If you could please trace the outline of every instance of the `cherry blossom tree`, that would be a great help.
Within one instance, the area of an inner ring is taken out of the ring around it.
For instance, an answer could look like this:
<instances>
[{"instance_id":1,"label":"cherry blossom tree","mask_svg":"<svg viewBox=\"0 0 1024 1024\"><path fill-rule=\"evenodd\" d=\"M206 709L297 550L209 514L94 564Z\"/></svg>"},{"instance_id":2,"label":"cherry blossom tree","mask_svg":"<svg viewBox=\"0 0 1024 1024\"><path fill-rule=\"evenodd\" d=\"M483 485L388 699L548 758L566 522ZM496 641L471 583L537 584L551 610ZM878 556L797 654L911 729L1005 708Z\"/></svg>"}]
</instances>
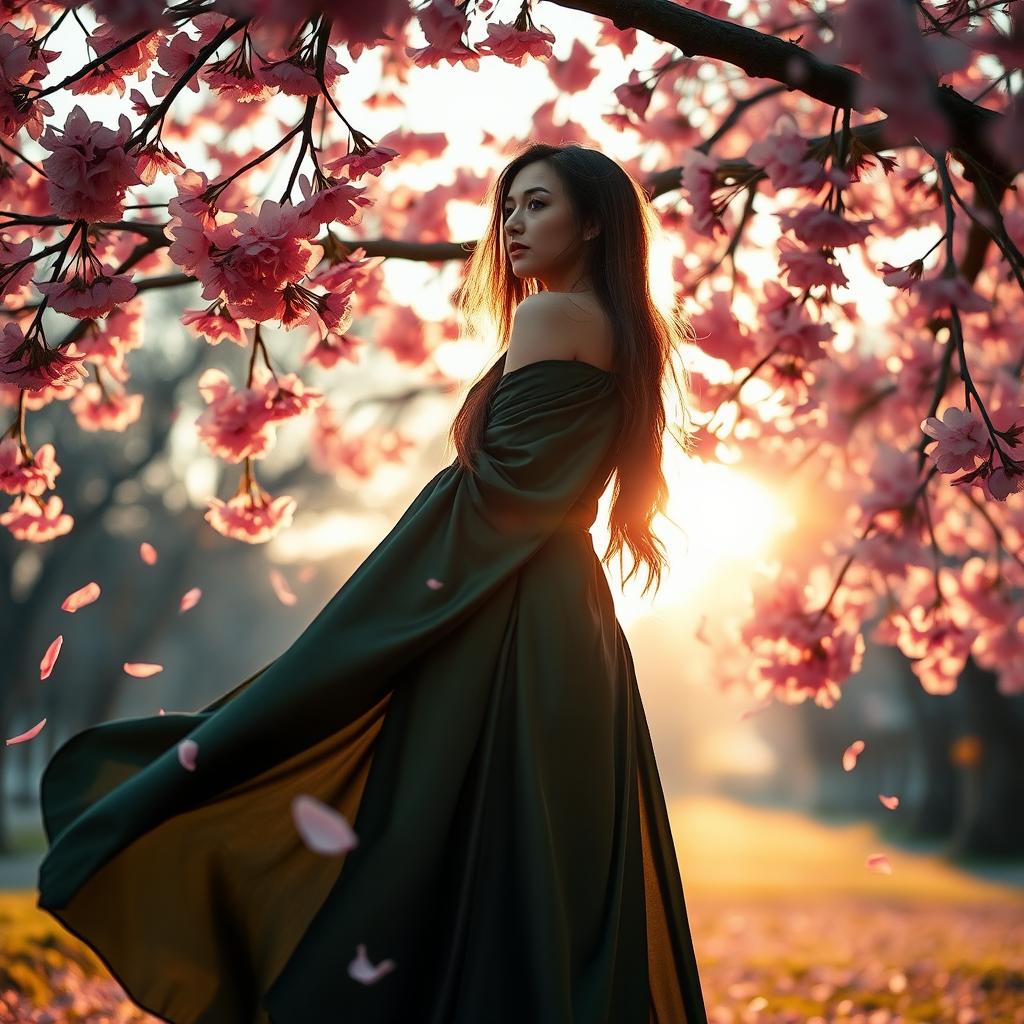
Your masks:
<instances>
[{"instance_id":1,"label":"cherry blossom tree","mask_svg":"<svg viewBox=\"0 0 1024 1024\"><path fill-rule=\"evenodd\" d=\"M197 283L203 302L179 316L197 345L243 348L238 375L209 367L197 381L204 408L193 427L208 452L239 470L233 495L207 498L210 529L255 545L290 527L298 504L261 486L258 471L284 421L309 420L309 462L322 471L401 460L414 443L397 429L355 438L332 410L329 392L303 381L302 369L358 362L370 348L422 373L427 386L452 387L433 354L459 332L453 322L426 325L382 284L385 261L461 262L473 241L450 238L449 205L480 202L490 179L467 171L422 192L392 182L403 166L444 161L445 136L400 128L401 90L412 69L479 68L486 61L545 67L551 91L532 114L533 139L594 143L582 120L555 115L560 98L597 109L622 146L614 155L649 191L672 249L673 300L689 313L699 340L686 355L693 385L688 421L696 456L784 482L811 475L839 513L803 550L753 586L749 606L700 635L721 648L721 673L747 680L755 697L833 706L861 663L866 639L897 646L928 693L950 693L968 660L996 673L1001 694L1024 693L1024 566L1022 353L1014 324L1022 309L1024 214L1015 182L1024 162L1024 9L1016 0L690 0L552 0L600 29L595 50L547 30L539 3L483 0L372 3L199 0L92 3L97 27L86 28L75 2L6 3L0 38L1 270L4 308L0 349L0 487L12 499L0 522L21 544L49 544L75 529L76 510L60 496L61 452L48 442L32 447L33 419L45 406L64 402L82 431L132 432L144 412L146 395L132 392L128 353L160 342L137 328L145 291ZM376 108L394 110L396 127L375 141L356 126L361 112L345 102L345 75L369 59L381 62ZM600 58L612 51L628 65L641 32L664 45L653 68L630 67L617 89L594 94ZM95 57L57 82L52 38L77 23ZM48 96L120 96L124 110L104 124L78 103L60 123ZM519 143L483 129L483 144L497 169ZM277 199L254 191L277 166L288 178ZM357 314L373 325L371 338L351 333ZM294 122L282 121L282 97L299 104ZM302 367L282 371L299 339ZM203 158L186 161L177 150L189 143Z\"/></svg>"}]
</instances>

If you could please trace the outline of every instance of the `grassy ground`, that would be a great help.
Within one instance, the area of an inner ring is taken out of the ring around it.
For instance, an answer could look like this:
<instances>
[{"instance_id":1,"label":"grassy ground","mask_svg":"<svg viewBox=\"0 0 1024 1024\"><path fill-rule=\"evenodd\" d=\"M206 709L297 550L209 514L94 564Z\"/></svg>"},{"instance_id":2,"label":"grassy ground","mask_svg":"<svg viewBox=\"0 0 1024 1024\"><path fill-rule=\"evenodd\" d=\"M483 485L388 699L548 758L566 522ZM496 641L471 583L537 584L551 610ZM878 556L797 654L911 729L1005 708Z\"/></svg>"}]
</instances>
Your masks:
<instances>
[{"instance_id":1,"label":"grassy ground","mask_svg":"<svg viewBox=\"0 0 1024 1024\"><path fill-rule=\"evenodd\" d=\"M878 843L871 825L827 826L791 812L753 808L717 798L690 798L671 805L672 824L709 1017L713 1024L1024 1024L1024 890L977 879L931 856ZM131 1008L93 953L36 909L33 891L0 891L0 1022L35 1024L120 1022L126 1024L153 1020ZM881 875L865 866L868 855L886 853L893 873Z\"/></svg>"}]
</instances>

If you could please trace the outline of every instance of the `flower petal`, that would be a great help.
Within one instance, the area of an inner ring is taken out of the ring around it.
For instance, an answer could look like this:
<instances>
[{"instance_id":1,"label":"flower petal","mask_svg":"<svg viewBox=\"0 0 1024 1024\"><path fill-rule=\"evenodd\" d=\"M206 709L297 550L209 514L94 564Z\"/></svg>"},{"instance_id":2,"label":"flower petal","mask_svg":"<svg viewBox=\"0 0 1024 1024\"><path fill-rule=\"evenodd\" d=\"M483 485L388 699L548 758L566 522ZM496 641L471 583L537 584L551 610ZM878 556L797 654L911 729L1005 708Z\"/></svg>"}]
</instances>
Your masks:
<instances>
[{"instance_id":1,"label":"flower petal","mask_svg":"<svg viewBox=\"0 0 1024 1024\"><path fill-rule=\"evenodd\" d=\"M859 754L865 749L865 743L861 740L856 740L847 747L843 754L842 759L843 769L848 772L853 770L856 765Z\"/></svg>"},{"instance_id":2,"label":"flower petal","mask_svg":"<svg viewBox=\"0 0 1024 1024\"><path fill-rule=\"evenodd\" d=\"M868 868L879 873L892 874L892 868L886 854L873 854L868 856L866 863Z\"/></svg>"},{"instance_id":3,"label":"flower petal","mask_svg":"<svg viewBox=\"0 0 1024 1024\"><path fill-rule=\"evenodd\" d=\"M198 751L198 744L193 739L184 739L177 746L177 754L179 762L186 770L195 771L196 765L196 758Z\"/></svg>"},{"instance_id":4,"label":"flower petal","mask_svg":"<svg viewBox=\"0 0 1024 1024\"><path fill-rule=\"evenodd\" d=\"M344 853L358 845L358 839L345 817L316 798L302 793L292 801L292 813L295 824L306 846L313 851L321 854L334 855Z\"/></svg>"},{"instance_id":5,"label":"flower petal","mask_svg":"<svg viewBox=\"0 0 1024 1024\"><path fill-rule=\"evenodd\" d=\"M78 609L92 603L100 597L101 589L97 582L92 581L67 596L61 604L61 609L73 614Z\"/></svg>"},{"instance_id":6,"label":"flower petal","mask_svg":"<svg viewBox=\"0 0 1024 1024\"><path fill-rule=\"evenodd\" d=\"M63 639L63 635L58 635L54 641L48 647L40 664L40 680L48 678L56 661L62 646Z\"/></svg>"},{"instance_id":7,"label":"flower petal","mask_svg":"<svg viewBox=\"0 0 1024 1024\"><path fill-rule=\"evenodd\" d=\"M29 730L5 741L5 745L9 746L30 740L38 734L46 724L47 719L44 718Z\"/></svg>"},{"instance_id":8,"label":"flower petal","mask_svg":"<svg viewBox=\"0 0 1024 1024\"><path fill-rule=\"evenodd\" d=\"M163 666L155 663L129 663L127 662L123 664L123 669L125 673L138 678L145 678L159 673L163 671Z\"/></svg>"},{"instance_id":9,"label":"flower petal","mask_svg":"<svg viewBox=\"0 0 1024 1024\"><path fill-rule=\"evenodd\" d=\"M278 599L282 604L287 606L294 605L297 600L296 596L289 586L282 573L276 569L272 568L269 573L270 582Z\"/></svg>"},{"instance_id":10,"label":"flower petal","mask_svg":"<svg viewBox=\"0 0 1024 1024\"><path fill-rule=\"evenodd\" d=\"M364 984L373 984L385 975L391 972L395 967L394 961L390 959L385 959L375 966L368 959L365 944L359 943L357 947L357 956L348 964L348 973L350 977Z\"/></svg>"}]
</instances>

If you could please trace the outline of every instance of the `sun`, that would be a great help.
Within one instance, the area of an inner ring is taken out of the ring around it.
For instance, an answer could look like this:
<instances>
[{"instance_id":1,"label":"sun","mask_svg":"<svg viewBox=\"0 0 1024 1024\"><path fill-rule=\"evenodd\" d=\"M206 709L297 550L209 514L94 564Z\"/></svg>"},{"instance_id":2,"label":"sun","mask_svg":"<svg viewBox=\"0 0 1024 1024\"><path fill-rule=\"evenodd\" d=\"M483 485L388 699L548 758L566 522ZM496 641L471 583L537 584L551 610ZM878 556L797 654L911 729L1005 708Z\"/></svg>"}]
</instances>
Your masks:
<instances>
[{"instance_id":1,"label":"sun","mask_svg":"<svg viewBox=\"0 0 1024 1024\"><path fill-rule=\"evenodd\" d=\"M644 598L639 595L647 575L645 566L623 587L619 585L618 559L613 559L608 575L620 620L625 623L644 615L690 603L696 594L705 592L727 574L730 592L735 586L738 576L750 573L769 555L773 539L793 528L797 520L778 496L734 466L707 463L684 455L674 448L666 450L663 466L670 492L666 516L657 516L651 525L666 547L667 562L658 594L654 596L653 585ZM607 518L612 488L602 498L602 506L592 532L596 551L603 552L608 541ZM628 557L625 562L627 569L632 565Z\"/></svg>"}]
</instances>

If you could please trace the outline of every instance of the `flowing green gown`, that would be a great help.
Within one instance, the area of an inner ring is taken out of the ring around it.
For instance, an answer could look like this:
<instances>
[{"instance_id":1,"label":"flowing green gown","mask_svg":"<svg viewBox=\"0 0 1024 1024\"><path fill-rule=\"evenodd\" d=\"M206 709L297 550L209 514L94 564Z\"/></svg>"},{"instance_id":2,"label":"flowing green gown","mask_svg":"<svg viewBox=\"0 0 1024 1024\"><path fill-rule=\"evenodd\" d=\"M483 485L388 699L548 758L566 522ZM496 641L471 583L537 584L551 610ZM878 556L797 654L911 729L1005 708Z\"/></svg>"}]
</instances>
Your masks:
<instances>
[{"instance_id":1,"label":"flowing green gown","mask_svg":"<svg viewBox=\"0 0 1024 1024\"><path fill-rule=\"evenodd\" d=\"M622 404L613 375L586 362L544 359L506 373L493 394L476 478L453 462L427 484L392 529L290 647L268 665L202 710L105 722L74 735L55 752L41 779L41 804L50 847L40 869L38 905L93 948L138 1007L178 1024L707 1024L665 801L632 661L589 530L612 470ZM297 832L290 804L308 793L344 814L359 837L356 848L335 857L310 851ZM390 958L395 968L368 985L347 972L360 943L373 964ZM188 737L199 746L194 772L179 763L176 745Z\"/></svg>"}]
</instances>

